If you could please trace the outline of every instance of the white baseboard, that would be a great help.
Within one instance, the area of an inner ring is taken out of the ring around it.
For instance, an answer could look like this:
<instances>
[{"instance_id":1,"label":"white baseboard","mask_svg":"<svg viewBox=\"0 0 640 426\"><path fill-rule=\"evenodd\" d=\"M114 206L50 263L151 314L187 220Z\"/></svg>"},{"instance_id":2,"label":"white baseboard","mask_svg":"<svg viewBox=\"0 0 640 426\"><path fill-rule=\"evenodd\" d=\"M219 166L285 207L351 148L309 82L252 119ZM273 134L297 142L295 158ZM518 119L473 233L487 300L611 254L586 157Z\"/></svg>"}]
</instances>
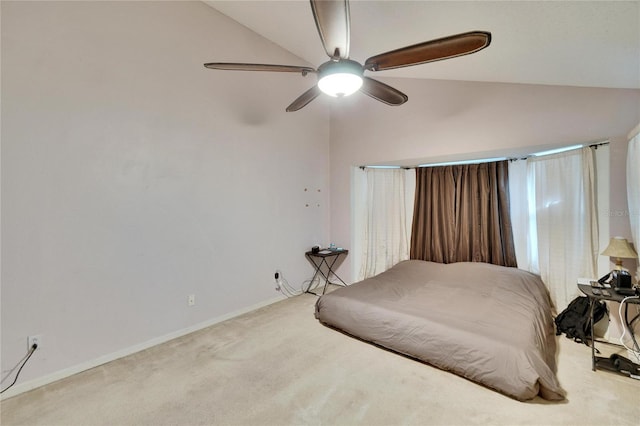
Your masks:
<instances>
[{"instance_id":1,"label":"white baseboard","mask_svg":"<svg viewBox=\"0 0 640 426\"><path fill-rule=\"evenodd\" d=\"M259 303L194 325L132 346L62 370L16 385L5 392L0 396L0 401L48 384L118 359L183 336L216 324L277 302L284 300L283 296L279 296Z\"/></svg>"}]
</instances>

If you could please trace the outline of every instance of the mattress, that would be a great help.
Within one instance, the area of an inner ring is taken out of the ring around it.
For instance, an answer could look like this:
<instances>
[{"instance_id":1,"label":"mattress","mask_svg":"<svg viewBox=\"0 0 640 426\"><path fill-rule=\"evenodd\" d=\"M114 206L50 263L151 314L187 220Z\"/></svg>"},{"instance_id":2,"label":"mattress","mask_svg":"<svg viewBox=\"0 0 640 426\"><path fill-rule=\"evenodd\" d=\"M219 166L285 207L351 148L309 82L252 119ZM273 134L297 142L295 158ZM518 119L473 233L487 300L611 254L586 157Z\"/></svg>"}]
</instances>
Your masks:
<instances>
[{"instance_id":1,"label":"mattress","mask_svg":"<svg viewBox=\"0 0 640 426\"><path fill-rule=\"evenodd\" d=\"M548 400L563 400L566 396L556 377L556 342L552 314L552 306L547 289L538 276L519 269L474 262L442 264L418 260L407 260L376 276L334 291L319 298L316 304L316 318L322 323L364 340L452 372L522 401L532 399L538 396Z\"/></svg>"}]
</instances>

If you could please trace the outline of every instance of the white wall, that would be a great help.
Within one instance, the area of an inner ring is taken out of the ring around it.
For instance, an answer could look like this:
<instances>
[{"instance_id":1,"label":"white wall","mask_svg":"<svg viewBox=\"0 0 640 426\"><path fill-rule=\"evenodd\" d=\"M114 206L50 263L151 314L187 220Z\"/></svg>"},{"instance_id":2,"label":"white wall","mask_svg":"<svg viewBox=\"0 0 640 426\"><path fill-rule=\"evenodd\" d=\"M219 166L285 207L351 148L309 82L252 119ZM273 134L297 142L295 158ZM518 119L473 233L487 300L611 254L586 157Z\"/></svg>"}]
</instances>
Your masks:
<instances>
[{"instance_id":1,"label":"white wall","mask_svg":"<svg viewBox=\"0 0 640 426\"><path fill-rule=\"evenodd\" d=\"M285 107L315 81L291 74L224 72L204 69L205 61L237 61L306 64L200 2L132 2L2 2L2 375L26 354L28 335L42 334L43 343L21 375L21 384L140 345L277 298L273 283L273 271L280 269L291 284L299 285L314 272L303 254L313 243L328 241L328 164L329 112L321 98L298 113L285 113ZM187 307L187 294L196 294L196 307Z\"/></svg>"},{"instance_id":2,"label":"white wall","mask_svg":"<svg viewBox=\"0 0 640 426\"><path fill-rule=\"evenodd\" d=\"M351 197L350 173L351 167L365 164L390 163L418 164L430 158L480 158L497 153L508 154L527 152L527 148L576 143L593 142L612 139L612 170L625 169L624 161L614 154L621 140L638 121L640 114L640 90L606 89L475 82L399 79L382 79L410 96L409 101L400 107L390 107L359 94L332 105L330 162L331 178L331 240L345 247L349 246L352 234L349 210ZM347 258L340 269L342 278L349 277L351 259ZM622 200L612 197L612 209L625 208ZM619 178L611 176L612 189L618 189ZM623 226L612 219L612 227Z\"/></svg>"}]
</instances>

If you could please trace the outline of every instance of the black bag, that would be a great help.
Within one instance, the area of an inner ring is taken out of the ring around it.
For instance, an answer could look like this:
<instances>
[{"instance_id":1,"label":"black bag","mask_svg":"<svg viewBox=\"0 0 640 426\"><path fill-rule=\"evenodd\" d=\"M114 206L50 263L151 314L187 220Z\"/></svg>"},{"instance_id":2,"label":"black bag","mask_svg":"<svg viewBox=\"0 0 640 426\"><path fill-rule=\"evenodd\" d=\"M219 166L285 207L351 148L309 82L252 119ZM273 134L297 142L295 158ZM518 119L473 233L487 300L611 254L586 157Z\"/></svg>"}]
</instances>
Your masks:
<instances>
[{"instance_id":1,"label":"black bag","mask_svg":"<svg viewBox=\"0 0 640 426\"><path fill-rule=\"evenodd\" d=\"M567 338L572 338L574 341L588 345L587 340L591 340L590 302L588 297L578 297L569 303L567 308L555 318L556 330L556 336L565 333ZM607 311L606 304L602 301L595 301L594 310L594 324L602 319Z\"/></svg>"}]
</instances>

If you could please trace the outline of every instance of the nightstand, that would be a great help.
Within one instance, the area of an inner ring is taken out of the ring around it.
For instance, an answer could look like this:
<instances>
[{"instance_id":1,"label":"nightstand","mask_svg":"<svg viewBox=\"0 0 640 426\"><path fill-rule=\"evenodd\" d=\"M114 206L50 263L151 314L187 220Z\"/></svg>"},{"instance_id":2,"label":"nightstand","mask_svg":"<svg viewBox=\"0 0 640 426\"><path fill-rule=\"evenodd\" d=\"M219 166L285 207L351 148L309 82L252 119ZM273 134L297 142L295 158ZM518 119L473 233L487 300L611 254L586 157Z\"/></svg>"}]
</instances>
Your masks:
<instances>
[{"instance_id":1,"label":"nightstand","mask_svg":"<svg viewBox=\"0 0 640 426\"><path fill-rule=\"evenodd\" d=\"M614 359L595 356L594 321L593 315L594 309L594 304L598 301L611 301L620 303L624 303L624 322L631 337L635 348L640 349L637 339L633 331L633 324L640 320L640 314L635 315L629 321L628 310L629 304L640 304L640 298L633 296L628 296L619 294L612 288L599 288L584 284L578 284L580 291L586 295L590 301L591 344L592 362L592 370L601 369L611 371L619 371L618 365L614 365ZM630 374L640 374L640 365L635 364L636 371ZM609 294L602 294L605 290ZM595 295L594 290L599 293Z\"/></svg>"},{"instance_id":2,"label":"nightstand","mask_svg":"<svg viewBox=\"0 0 640 426\"><path fill-rule=\"evenodd\" d=\"M313 277L309 284L309 286L305 291L305 292L319 296L321 295L309 291L319 273L325 280L325 282L322 294L325 294L326 290L328 284L334 284L346 286L347 285L333 270L333 268L341 254L346 256L348 254L348 250L344 249L324 249L315 253L311 251L306 252L305 255L315 267L315 272ZM331 274L340 281L341 284L332 283L328 280ZM322 270L323 264L326 268L326 272Z\"/></svg>"}]
</instances>

